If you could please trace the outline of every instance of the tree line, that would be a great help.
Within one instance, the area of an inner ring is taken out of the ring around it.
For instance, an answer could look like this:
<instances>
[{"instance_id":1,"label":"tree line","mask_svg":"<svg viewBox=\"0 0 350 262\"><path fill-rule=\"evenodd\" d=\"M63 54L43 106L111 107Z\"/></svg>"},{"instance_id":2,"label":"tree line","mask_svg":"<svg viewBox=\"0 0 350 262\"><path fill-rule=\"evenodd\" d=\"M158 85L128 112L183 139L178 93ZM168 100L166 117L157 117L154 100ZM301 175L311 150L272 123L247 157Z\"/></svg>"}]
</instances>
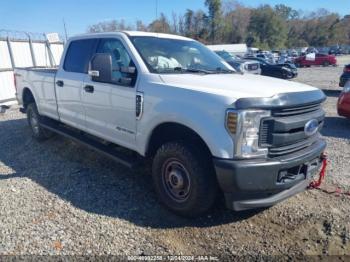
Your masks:
<instances>
[{"instance_id":1,"label":"tree line","mask_svg":"<svg viewBox=\"0 0 350 262\"><path fill-rule=\"evenodd\" d=\"M144 23L141 19L134 24L129 24L122 20L115 20L97 23L88 27L88 32L100 32L126 30L134 30L176 34L186 36L200 41L206 44L218 44L245 43L249 46L256 47L263 49L275 49L312 46L317 47L330 46L340 44L350 44L350 15L342 17L337 13L331 12L325 9L319 9L313 12L307 13L301 10L296 10L283 4L273 6L269 5L262 5L255 8L249 7L237 1L205 0L205 4L206 10L195 10L187 9L184 14L178 14L174 12L168 17L164 13L160 13L159 17L148 24Z\"/></svg>"}]
</instances>

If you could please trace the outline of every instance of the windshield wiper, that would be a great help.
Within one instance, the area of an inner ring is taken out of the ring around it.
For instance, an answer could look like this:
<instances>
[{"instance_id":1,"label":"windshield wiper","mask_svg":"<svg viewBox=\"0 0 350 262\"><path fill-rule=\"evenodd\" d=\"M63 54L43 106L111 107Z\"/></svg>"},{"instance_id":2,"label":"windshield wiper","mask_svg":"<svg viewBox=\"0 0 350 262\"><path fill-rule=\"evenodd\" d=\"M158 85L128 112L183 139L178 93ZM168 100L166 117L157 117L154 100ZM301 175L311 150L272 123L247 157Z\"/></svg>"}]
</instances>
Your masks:
<instances>
[{"instance_id":1,"label":"windshield wiper","mask_svg":"<svg viewBox=\"0 0 350 262\"><path fill-rule=\"evenodd\" d=\"M230 74L237 73L237 71L231 70L229 69L217 68L216 71L213 72L217 73L221 73Z\"/></svg>"},{"instance_id":2,"label":"windshield wiper","mask_svg":"<svg viewBox=\"0 0 350 262\"><path fill-rule=\"evenodd\" d=\"M174 70L175 71L187 72L194 73L198 73L211 74L215 73L215 71L205 70L205 69L189 68L175 67Z\"/></svg>"},{"instance_id":3,"label":"windshield wiper","mask_svg":"<svg viewBox=\"0 0 350 262\"><path fill-rule=\"evenodd\" d=\"M210 70L194 68L189 68L177 67L173 67L175 68L170 68L163 71L166 71L179 72L199 73L206 74L216 74L221 73L230 74L235 73L237 72L232 70L226 69L218 68L215 70Z\"/></svg>"}]
</instances>

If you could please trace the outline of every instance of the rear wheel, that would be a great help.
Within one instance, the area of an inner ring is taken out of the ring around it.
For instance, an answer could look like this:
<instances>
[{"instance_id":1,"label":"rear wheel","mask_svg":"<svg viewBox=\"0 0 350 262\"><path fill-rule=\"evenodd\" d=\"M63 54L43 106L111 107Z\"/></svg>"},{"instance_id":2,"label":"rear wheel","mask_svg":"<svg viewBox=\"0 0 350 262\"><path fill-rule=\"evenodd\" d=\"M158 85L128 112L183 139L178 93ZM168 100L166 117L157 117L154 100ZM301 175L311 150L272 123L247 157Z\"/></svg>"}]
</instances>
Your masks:
<instances>
[{"instance_id":1,"label":"rear wheel","mask_svg":"<svg viewBox=\"0 0 350 262\"><path fill-rule=\"evenodd\" d=\"M211 208L215 200L218 190L215 174L209 158L196 146L189 146L182 142L170 142L160 147L157 152L153 160L152 173L156 191L161 202L170 210L182 216L193 217L204 213Z\"/></svg>"},{"instance_id":2,"label":"rear wheel","mask_svg":"<svg viewBox=\"0 0 350 262\"><path fill-rule=\"evenodd\" d=\"M32 103L28 105L26 110L28 123L30 127L32 134L33 137L39 141L42 141L47 139L52 136L52 132L49 131L45 129L40 125L41 121L41 117L39 113L38 112L37 107L35 103Z\"/></svg>"}]
</instances>

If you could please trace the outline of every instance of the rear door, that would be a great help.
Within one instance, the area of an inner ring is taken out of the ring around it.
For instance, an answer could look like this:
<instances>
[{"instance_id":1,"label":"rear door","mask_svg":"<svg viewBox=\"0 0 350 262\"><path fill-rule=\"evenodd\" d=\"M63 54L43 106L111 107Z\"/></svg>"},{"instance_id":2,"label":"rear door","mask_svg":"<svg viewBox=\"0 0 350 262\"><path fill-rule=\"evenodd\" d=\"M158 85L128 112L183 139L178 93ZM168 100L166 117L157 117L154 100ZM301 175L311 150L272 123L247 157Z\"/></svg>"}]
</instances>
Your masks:
<instances>
[{"instance_id":1,"label":"rear door","mask_svg":"<svg viewBox=\"0 0 350 262\"><path fill-rule=\"evenodd\" d=\"M122 77L130 77L128 74L113 70L112 77L114 82L110 83L93 82L90 76L85 76L84 86L84 90L82 94L82 100L85 110L87 131L92 134L98 136L107 140L132 149L135 145L136 121L136 86L137 73L131 84L127 85L119 83ZM104 53L111 54L112 58L112 68L135 66L128 51L120 38L102 38L99 42L96 53Z\"/></svg>"},{"instance_id":2,"label":"rear door","mask_svg":"<svg viewBox=\"0 0 350 262\"><path fill-rule=\"evenodd\" d=\"M85 76L86 77L88 69L88 65L94 51L95 51L98 40L96 39L82 39L71 41L66 52L64 61L60 69L57 73L55 81L56 87L56 92L58 109L58 113L61 121L70 125L81 129L85 129L85 115L84 108L81 102L81 95Z\"/></svg>"}]
</instances>

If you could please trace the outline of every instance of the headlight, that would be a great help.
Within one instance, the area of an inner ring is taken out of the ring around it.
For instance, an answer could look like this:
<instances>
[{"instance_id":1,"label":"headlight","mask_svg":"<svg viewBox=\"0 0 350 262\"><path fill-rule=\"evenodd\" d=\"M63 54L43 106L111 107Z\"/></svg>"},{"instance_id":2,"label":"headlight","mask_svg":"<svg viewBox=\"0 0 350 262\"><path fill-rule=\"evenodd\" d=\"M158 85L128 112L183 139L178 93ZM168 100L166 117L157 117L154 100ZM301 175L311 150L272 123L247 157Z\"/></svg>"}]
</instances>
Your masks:
<instances>
[{"instance_id":1,"label":"headlight","mask_svg":"<svg viewBox=\"0 0 350 262\"><path fill-rule=\"evenodd\" d=\"M350 91L350 84L348 84L344 86L343 91L345 93L349 93Z\"/></svg>"},{"instance_id":2,"label":"headlight","mask_svg":"<svg viewBox=\"0 0 350 262\"><path fill-rule=\"evenodd\" d=\"M287 67L283 67L281 68L287 71L291 71L291 68Z\"/></svg>"},{"instance_id":3,"label":"headlight","mask_svg":"<svg viewBox=\"0 0 350 262\"><path fill-rule=\"evenodd\" d=\"M262 118L267 117L271 115L270 111L262 110L246 110L242 111L232 110L228 110L226 118L226 128L230 135L233 137L235 145L234 152L235 157L240 158L266 157L268 152L267 148L259 148L259 137L260 123Z\"/></svg>"}]
</instances>

